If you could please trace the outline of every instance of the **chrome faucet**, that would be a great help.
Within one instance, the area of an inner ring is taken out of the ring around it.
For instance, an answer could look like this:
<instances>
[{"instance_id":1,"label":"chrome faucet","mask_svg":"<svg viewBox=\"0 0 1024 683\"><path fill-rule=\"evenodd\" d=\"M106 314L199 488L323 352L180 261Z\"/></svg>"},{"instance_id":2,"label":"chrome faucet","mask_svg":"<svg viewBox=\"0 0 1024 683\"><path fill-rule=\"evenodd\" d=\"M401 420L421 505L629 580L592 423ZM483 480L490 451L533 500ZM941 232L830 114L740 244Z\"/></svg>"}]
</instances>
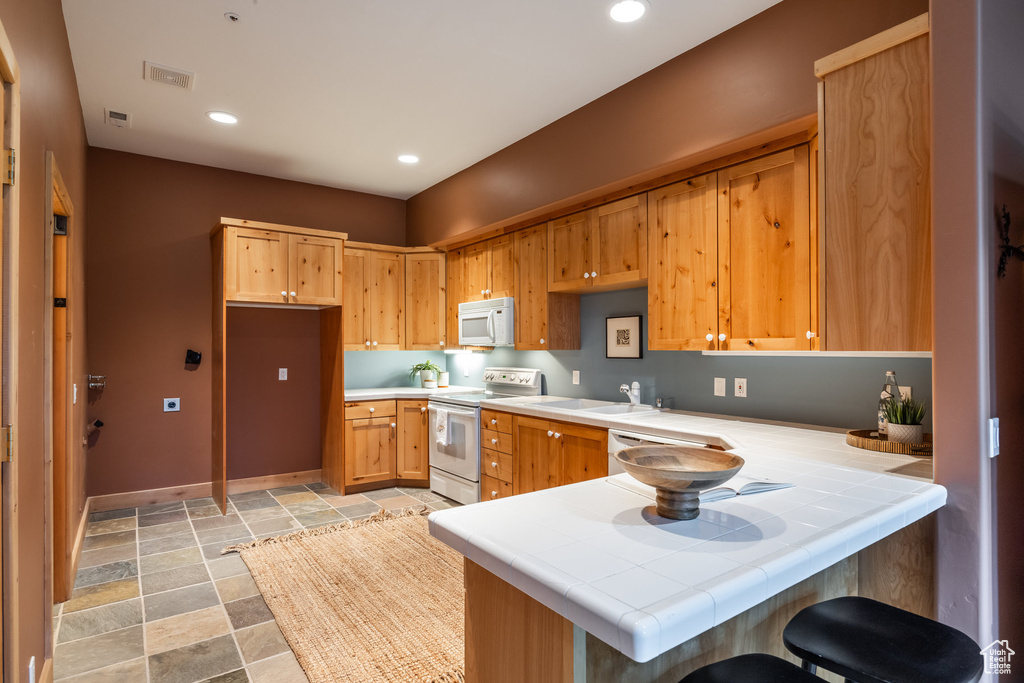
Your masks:
<instances>
[{"instance_id":1,"label":"chrome faucet","mask_svg":"<svg viewBox=\"0 0 1024 683\"><path fill-rule=\"evenodd\" d=\"M631 386L624 383L620 385L620 393L623 393L627 395L631 404L638 405L640 404L640 386L638 381L634 381Z\"/></svg>"}]
</instances>

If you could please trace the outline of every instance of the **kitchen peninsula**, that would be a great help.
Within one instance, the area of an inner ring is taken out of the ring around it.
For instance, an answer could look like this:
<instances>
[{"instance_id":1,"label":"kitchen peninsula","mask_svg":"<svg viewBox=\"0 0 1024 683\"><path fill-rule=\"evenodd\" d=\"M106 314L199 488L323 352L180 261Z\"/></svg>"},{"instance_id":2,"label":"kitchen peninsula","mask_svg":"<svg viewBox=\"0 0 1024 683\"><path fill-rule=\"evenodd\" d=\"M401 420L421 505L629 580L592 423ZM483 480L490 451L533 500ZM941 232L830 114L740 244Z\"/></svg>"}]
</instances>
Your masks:
<instances>
[{"instance_id":1,"label":"kitchen peninsula","mask_svg":"<svg viewBox=\"0 0 1024 683\"><path fill-rule=\"evenodd\" d=\"M930 483L930 461L869 453L847 446L841 433L687 414L654 411L625 418L546 409L542 398L482 402L483 408L682 438L722 446L746 459L745 474L794 483L793 488L703 504L697 521L670 521L654 515L653 492L623 474L431 514L431 534L466 556L466 681L677 681L691 669L736 654L759 651L785 655L780 632L789 618L805 605L845 594L866 595L926 611L931 601L931 513L946 504L946 489Z\"/></svg>"}]
</instances>

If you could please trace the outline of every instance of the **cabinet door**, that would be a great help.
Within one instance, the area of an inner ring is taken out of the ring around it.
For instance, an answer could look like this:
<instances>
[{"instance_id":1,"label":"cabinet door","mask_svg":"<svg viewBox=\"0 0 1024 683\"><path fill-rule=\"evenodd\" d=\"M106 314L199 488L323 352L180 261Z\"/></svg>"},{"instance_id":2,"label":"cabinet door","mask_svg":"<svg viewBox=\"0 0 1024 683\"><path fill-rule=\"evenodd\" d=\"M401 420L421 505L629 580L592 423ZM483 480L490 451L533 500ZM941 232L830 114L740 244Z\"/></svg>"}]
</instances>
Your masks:
<instances>
[{"instance_id":1,"label":"cabinet door","mask_svg":"<svg viewBox=\"0 0 1024 683\"><path fill-rule=\"evenodd\" d=\"M716 176L712 174L677 183L648 193L648 203L651 213L648 244L650 249L648 295L649 317L648 347L653 350L704 350L717 348L718 321L717 278Z\"/></svg>"},{"instance_id":2,"label":"cabinet door","mask_svg":"<svg viewBox=\"0 0 1024 683\"><path fill-rule=\"evenodd\" d=\"M515 232L516 301L515 306L515 346L517 350L548 350L548 298L546 278L547 272L546 254L547 238L546 225L540 225Z\"/></svg>"},{"instance_id":3,"label":"cabinet door","mask_svg":"<svg viewBox=\"0 0 1024 683\"><path fill-rule=\"evenodd\" d=\"M719 333L727 335L720 348L731 350L809 350L811 285L810 262L809 169L808 149L806 145L722 170L718 173L719 303Z\"/></svg>"},{"instance_id":4,"label":"cabinet door","mask_svg":"<svg viewBox=\"0 0 1024 683\"><path fill-rule=\"evenodd\" d=\"M631 285L639 286L647 281L648 273L647 195L639 195L601 206L595 209L596 219L593 223L590 236L592 276L590 280L592 287L605 289L620 288Z\"/></svg>"},{"instance_id":5,"label":"cabinet door","mask_svg":"<svg viewBox=\"0 0 1024 683\"><path fill-rule=\"evenodd\" d=\"M446 253L446 263L447 291L446 295L447 323L447 336L446 343L451 348L459 348L458 306L463 300L463 249L457 249Z\"/></svg>"},{"instance_id":6,"label":"cabinet door","mask_svg":"<svg viewBox=\"0 0 1024 683\"><path fill-rule=\"evenodd\" d=\"M558 486L561 482L561 473L560 450L551 425L548 421L516 416L513 421L513 491L516 495Z\"/></svg>"},{"instance_id":7,"label":"cabinet door","mask_svg":"<svg viewBox=\"0 0 1024 683\"><path fill-rule=\"evenodd\" d=\"M585 211L548 222L548 291L578 291L589 287L591 283L591 248L589 242L593 217L593 211Z\"/></svg>"},{"instance_id":8,"label":"cabinet door","mask_svg":"<svg viewBox=\"0 0 1024 683\"><path fill-rule=\"evenodd\" d=\"M487 242L480 242L466 247L462 250L463 272L462 283L463 291L462 302L477 301L488 298L489 282L488 270L489 266L489 248Z\"/></svg>"},{"instance_id":9,"label":"cabinet door","mask_svg":"<svg viewBox=\"0 0 1024 683\"><path fill-rule=\"evenodd\" d=\"M427 404L426 400L409 401L398 401L397 478L403 483L429 483L428 443L429 436Z\"/></svg>"},{"instance_id":10,"label":"cabinet door","mask_svg":"<svg viewBox=\"0 0 1024 683\"><path fill-rule=\"evenodd\" d=\"M514 236L510 234L488 240L489 258L489 283L487 289L487 298L514 297L515 291L514 258Z\"/></svg>"},{"instance_id":11,"label":"cabinet door","mask_svg":"<svg viewBox=\"0 0 1024 683\"><path fill-rule=\"evenodd\" d=\"M321 305L342 305L343 261L343 241L338 239L291 234L288 237L289 266L288 271L290 302L298 304Z\"/></svg>"},{"instance_id":12,"label":"cabinet door","mask_svg":"<svg viewBox=\"0 0 1024 683\"><path fill-rule=\"evenodd\" d=\"M370 292L372 285L371 272L373 255L371 251L344 248L343 283L343 346L346 351L371 349L371 335L369 315L371 311Z\"/></svg>"},{"instance_id":13,"label":"cabinet door","mask_svg":"<svg viewBox=\"0 0 1024 683\"><path fill-rule=\"evenodd\" d=\"M403 348L404 336L404 320L405 278L404 255L384 252L374 252L372 263L372 278L370 318L371 346L372 350L399 350Z\"/></svg>"},{"instance_id":14,"label":"cabinet door","mask_svg":"<svg viewBox=\"0 0 1024 683\"><path fill-rule=\"evenodd\" d=\"M405 349L418 350L443 349L445 345L446 327L446 292L445 255L441 253L411 253L405 255L406 267L406 303L405 307L406 329Z\"/></svg>"},{"instance_id":15,"label":"cabinet door","mask_svg":"<svg viewBox=\"0 0 1024 683\"><path fill-rule=\"evenodd\" d=\"M395 478L396 445L396 435L397 425L394 417L347 420L345 426L345 485L359 485L391 480Z\"/></svg>"},{"instance_id":16,"label":"cabinet door","mask_svg":"<svg viewBox=\"0 0 1024 683\"><path fill-rule=\"evenodd\" d=\"M566 485L606 476L608 475L608 430L558 422L552 424L560 435L562 468L560 485Z\"/></svg>"},{"instance_id":17,"label":"cabinet door","mask_svg":"<svg viewBox=\"0 0 1024 683\"><path fill-rule=\"evenodd\" d=\"M288 302L288 235L284 233L244 228L228 228L225 247L225 298L230 301L284 303Z\"/></svg>"}]
</instances>

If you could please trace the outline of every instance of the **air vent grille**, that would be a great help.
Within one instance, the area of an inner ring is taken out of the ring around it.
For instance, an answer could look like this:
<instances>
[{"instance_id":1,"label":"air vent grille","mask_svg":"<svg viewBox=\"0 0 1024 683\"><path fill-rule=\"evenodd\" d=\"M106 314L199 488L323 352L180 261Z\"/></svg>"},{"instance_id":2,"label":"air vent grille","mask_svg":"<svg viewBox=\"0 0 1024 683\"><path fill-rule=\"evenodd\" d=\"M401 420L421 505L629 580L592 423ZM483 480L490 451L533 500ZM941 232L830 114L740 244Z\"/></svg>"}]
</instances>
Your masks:
<instances>
[{"instance_id":1,"label":"air vent grille","mask_svg":"<svg viewBox=\"0 0 1024 683\"><path fill-rule=\"evenodd\" d=\"M187 71L146 61L144 64L145 70L144 75L144 79L169 85L186 90L193 90L195 79L195 74Z\"/></svg>"}]
</instances>

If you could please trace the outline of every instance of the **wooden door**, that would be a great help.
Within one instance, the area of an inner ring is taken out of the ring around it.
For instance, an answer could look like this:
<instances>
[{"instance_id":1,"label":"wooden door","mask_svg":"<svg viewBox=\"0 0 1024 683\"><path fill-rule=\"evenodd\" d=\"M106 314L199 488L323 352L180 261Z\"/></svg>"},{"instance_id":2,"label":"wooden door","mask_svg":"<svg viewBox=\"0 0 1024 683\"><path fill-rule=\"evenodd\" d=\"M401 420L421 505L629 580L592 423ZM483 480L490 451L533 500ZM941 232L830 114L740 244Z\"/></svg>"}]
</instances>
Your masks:
<instances>
[{"instance_id":1,"label":"wooden door","mask_svg":"<svg viewBox=\"0 0 1024 683\"><path fill-rule=\"evenodd\" d=\"M648 277L648 266L647 195L638 195L598 207L595 211L596 219L592 224L590 238L592 274L590 281L592 287L604 289L621 288L625 286L639 286L646 282Z\"/></svg>"},{"instance_id":2,"label":"wooden door","mask_svg":"<svg viewBox=\"0 0 1024 683\"><path fill-rule=\"evenodd\" d=\"M371 350L371 338L370 320L371 310L370 292L372 285L372 270L373 252L355 249L345 248L343 265L343 347L345 351Z\"/></svg>"},{"instance_id":3,"label":"wooden door","mask_svg":"<svg viewBox=\"0 0 1024 683\"><path fill-rule=\"evenodd\" d=\"M562 466L561 473L561 486L608 476L608 430L566 423L553 423L561 434L560 441Z\"/></svg>"},{"instance_id":4,"label":"wooden door","mask_svg":"<svg viewBox=\"0 0 1024 683\"><path fill-rule=\"evenodd\" d=\"M405 306L406 332L405 348L412 350L421 350L444 349L446 339L446 284L445 253L410 253L405 255L406 271L406 302Z\"/></svg>"},{"instance_id":5,"label":"wooden door","mask_svg":"<svg viewBox=\"0 0 1024 683\"><path fill-rule=\"evenodd\" d=\"M810 309L811 304L809 170L808 147L802 146L722 170L718 174L719 333L727 336L719 348L731 350L809 350L811 346L807 333L811 330Z\"/></svg>"},{"instance_id":6,"label":"wooden door","mask_svg":"<svg viewBox=\"0 0 1024 683\"><path fill-rule=\"evenodd\" d=\"M651 213L649 229L649 268L648 272L649 348L653 350L701 350L717 348L718 306L717 284L718 272L717 241L716 174L710 174L661 188L648 194L648 203Z\"/></svg>"},{"instance_id":7,"label":"wooden door","mask_svg":"<svg viewBox=\"0 0 1024 683\"><path fill-rule=\"evenodd\" d=\"M553 292L560 291L577 291L587 288L591 285L591 248L589 242L594 211L588 210L550 221L548 225L548 247L547 252L548 274L548 290Z\"/></svg>"},{"instance_id":8,"label":"wooden door","mask_svg":"<svg viewBox=\"0 0 1024 683\"><path fill-rule=\"evenodd\" d=\"M278 232L237 227L226 229L226 255L225 264L226 296L229 301L282 303L288 301L288 234Z\"/></svg>"},{"instance_id":9,"label":"wooden door","mask_svg":"<svg viewBox=\"0 0 1024 683\"><path fill-rule=\"evenodd\" d=\"M374 252L372 262L372 280L370 312L371 350L399 350L403 348L404 333L405 267L403 254L380 252Z\"/></svg>"},{"instance_id":10,"label":"wooden door","mask_svg":"<svg viewBox=\"0 0 1024 683\"><path fill-rule=\"evenodd\" d=\"M446 343L449 348L459 348L458 304L463 301L463 249L457 249L446 253L446 275L447 279L446 306L446 322L447 336Z\"/></svg>"},{"instance_id":11,"label":"wooden door","mask_svg":"<svg viewBox=\"0 0 1024 683\"><path fill-rule=\"evenodd\" d=\"M510 234L488 240L489 260L489 283L487 289L487 298L515 297L514 244L513 235Z\"/></svg>"},{"instance_id":12,"label":"wooden door","mask_svg":"<svg viewBox=\"0 0 1024 683\"><path fill-rule=\"evenodd\" d=\"M394 416L362 419L346 420L345 429L345 486L360 485L392 480L395 476L397 423Z\"/></svg>"},{"instance_id":13,"label":"wooden door","mask_svg":"<svg viewBox=\"0 0 1024 683\"><path fill-rule=\"evenodd\" d=\"M398 406L397 477L400 483L429 486L428 439L430 435L428 423L427 400L400 400Z\"/></svg>"},{"instance_id":14,"label":"wooden door","mask_svg":"<svg viewBox=\"0 0 1024 683\"><path fill-rule=\"evenodd\" d=\"M462 256L463 270L462 284L463 290L462 302L477 301L488 298L489 283L490 279L488 274L489 266L489 246L486 241L464 247Z\"/></svg>"},{"instance_id":15,"label":"wooden door","mask_svg":"<svg viewBox=\"0 0 1024 683\"><path fill-rule=\"evenodd\" d=\"M547 235L546 225L543 224L515 232L516 307L515 312L515 348L519 350L546 350L548 333L547 282L547 266L546 257Z\"/></svg>"},{"instance_id":16,"label":"wooden door","mask_svg":"<svg viewBox=\"0 0 1024 683\"><path fill-rule=\"evenodd\" d=\"M343 280L343 240L303 235L289 234L288 239L289 265L288 269L290 303L316 305L342 305L341 293Z\"/></svg>"},{"instance_id":17,"label":"wooden door","mask_svg":"<svg viewBox=\"0 0 1024 683\"><path fill-rule=\"evenodd\" d=\"M554 424L544 420L518 416L513 418L513 491L516 495L557 486L561 484L561 467L559 441L555 438Z\"/></svg>"},{"instance_id":18,"label":"wooden door","mask_svg":"<svg viewBox=\"0 0 1024 683\"><path fill-rule=\"evenodd\" d=\"M825 278L825 346L830 351L931 351L933 321L931 242L930 150L931 146L929 36L922 35L824 75L824 150Z\"/></svg>"}]
</instances>

